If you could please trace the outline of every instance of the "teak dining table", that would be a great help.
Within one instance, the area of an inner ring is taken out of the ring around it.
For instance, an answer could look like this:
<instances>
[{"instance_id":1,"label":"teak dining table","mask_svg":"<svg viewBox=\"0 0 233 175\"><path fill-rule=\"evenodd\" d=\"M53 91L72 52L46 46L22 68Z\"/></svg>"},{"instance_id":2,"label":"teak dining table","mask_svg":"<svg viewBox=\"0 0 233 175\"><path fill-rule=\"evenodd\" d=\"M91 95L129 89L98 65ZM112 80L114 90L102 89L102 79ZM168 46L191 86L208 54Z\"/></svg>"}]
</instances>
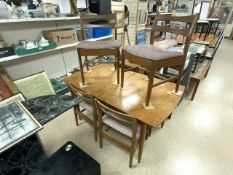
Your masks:
<instances>
[{"instance_id":1,"label":"teak dining table","mask_svg":"<svg viewBox=\"0 0 233 175\"><path fill-rule=\"evenodd\" d=\"M179 103L183 95L178 96L172 93L175 88L175 83L168 82L164 84L158 86L152 89L151 102L154 107L153 109L145 109L143 105L146 99L146 95L148 83L147 76L139 73L129 71L125 73L125 84L123 88L116 84L117 78L116 71L114 71L113 66L109 64L101 64L91 68L89 72L85 72L86 87L82 87L81 74L80 72L75 73L72 75L64 78L64 81L83 91L88 93L111 106L114 108L126 113L137 118L141 122L142 126L142 131L143 143L145 136L147 126L156 127L162 124L169 116L175 109ZM180 86L179 91L184 92L184 86ZM155 83L161 80L155 79Z\"/></svg>"}]
</instances>

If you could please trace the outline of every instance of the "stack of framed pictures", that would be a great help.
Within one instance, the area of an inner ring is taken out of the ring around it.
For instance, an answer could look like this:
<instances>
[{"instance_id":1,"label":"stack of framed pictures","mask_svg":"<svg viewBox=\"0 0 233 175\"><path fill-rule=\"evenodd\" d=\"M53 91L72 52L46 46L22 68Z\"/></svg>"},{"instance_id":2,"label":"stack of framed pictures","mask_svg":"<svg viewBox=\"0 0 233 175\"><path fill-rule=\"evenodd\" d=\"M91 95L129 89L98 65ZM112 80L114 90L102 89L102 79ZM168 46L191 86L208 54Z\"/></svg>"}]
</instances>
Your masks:
<instances>
[{"instance_id":1,"label":"stack of framed pictures","mask_svg":"<svg viewBox=\"0 0 233 175\"><path fill-rule=\"evenodd\" d=\"M15 81L14 82L17 86L20 91L24 95L26 99L29 99L41 96L51 95L55 95L55 92L53 88L49 79L46 71L44 71L26 77Z\"/></svg>"},{"instance_id":2,"label":"stack of framed pictures","mask_svg":"<svg viewBox=\"0 0 233 175\"><path fill-rule=\"evenodd\" d=\"M2 67L0 67L0 101L1 101L17 93L18 93L18 89L14 83L8 76Z\"/></svg>"},{"instance_id":3,"label":"stack of framed pictures","mask_svg":"<svg viewBox=\"0 0 233 175\"><path fill-rule=\"evenodd\" d=\"M21 103L19 100L21 100L25 99L24 98L21 93L11 97L0 102L0 153L1 153L5 151L21 141L39 131L42 127L40 124L28 111Z\"/></svg>"}]
</instances>

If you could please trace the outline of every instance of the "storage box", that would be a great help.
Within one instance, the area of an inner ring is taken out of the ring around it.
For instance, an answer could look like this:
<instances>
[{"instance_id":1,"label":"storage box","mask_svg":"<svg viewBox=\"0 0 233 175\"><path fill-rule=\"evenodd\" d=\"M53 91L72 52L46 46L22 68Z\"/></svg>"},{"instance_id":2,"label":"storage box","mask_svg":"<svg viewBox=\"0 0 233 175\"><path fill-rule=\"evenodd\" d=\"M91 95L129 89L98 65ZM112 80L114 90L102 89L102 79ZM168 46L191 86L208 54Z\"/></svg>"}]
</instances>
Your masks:
<instances>
[{"instance_id":1,"label":"storage box","mask_svg":"<svg viewBox=\"0 0 233 175\"><path fill-rule=\"evenodd\" d=\"M18 48L14 48L14 50L17 56L18 55L26 55L35 53L42 52L48 50L55 49L57 47L55 42L50 42L48 46L41 47L30 49Z\"/></svg>"},{"instance_id":2,"label":"storage box","mask_svg":"<svg viewBox=\"0 0 233 175\"><path fill-rule=\"evenodd\" d=\"M57 45L58 46L69 44L72 44L77 42L78 41L77 39L77 35L75 30L71 29L57 29L59 30L54 30L44 31L42 32L45 39L49 40L50 41L54 41Z\"/></svg>"},{"instance_id":3,"label":"storage box","mask_svg":"<svg viewBox=\"0 0 233 175\"><path fill-rule=\"evenodd\" d=\"M111 35L112 33L112 29L110 28L93 28L93 38L97 38Z\"/></svg>"},{"instance_id":4,"label":"storage box","mask_svg":"<svg viewBox=\"0 0 233 175\"><path fill-rule=\"evenodd\" d=\"M11 47L8 47L4 48L0 48L0 58L6 57L10 56L15 55L14 49Z\"/></svg>"}]
</instances>

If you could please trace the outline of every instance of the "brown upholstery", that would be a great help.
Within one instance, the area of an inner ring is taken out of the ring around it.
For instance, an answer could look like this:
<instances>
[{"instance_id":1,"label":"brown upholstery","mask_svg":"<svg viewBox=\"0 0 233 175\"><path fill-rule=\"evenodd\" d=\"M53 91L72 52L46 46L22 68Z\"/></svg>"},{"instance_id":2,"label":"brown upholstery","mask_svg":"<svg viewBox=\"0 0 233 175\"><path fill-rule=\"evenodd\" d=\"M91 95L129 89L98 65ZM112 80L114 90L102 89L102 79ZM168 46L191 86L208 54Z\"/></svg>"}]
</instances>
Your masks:
<instances>
[{"instance_id":1,"label":"brown upholstery","mask_svg":"<svg viewBox=\"0 0 233 175\"><path fill-rule=\"evenodd\" d=\"M126 60L142 67L146 70L149 79L148 84L146 99L144 106L149 109L153 109L153 104L149 105L152 92L152 88L158 86L167 82L176 80L175 93L179 94L179 87L183 76L184 68L185 61L187 56L191 39L198 15L184 16L176 16L161 14L155 14L153 23L151 31L150 45L132 46L128 46L123 48L122 54L121 65L122 66L121 73L121 88L125 87L124 86L124 72L129 71L135 69L135 67L129 68L125 65ZM167 39L166 33L169 33L175 36L181 35L185 38L184 42L184 46L183 53L169 50L169 47L178 45L174 40L168 40L162 41L155 43L159 38L164 40L164 32ZM160 80L156 84L154 81L155 73L162 68L168 68L171 67L175 69L179 72L177 76L169 76L165 75L159 76ZM176 24L181 23L183 24L179 26L173 25L175 21Z\"/></svg>"},{"instance_id":2,"label":"brown upholstery","mask_svg":"<svg viewBox=\"0 0 233 175\"><path fill-rule=\"evenodd\" d=\"M127 46L123 47L123 50L133 55L144 58L144 59L155 60L164 60L176 57L183 56L183 53L179 52L170 51L155 47L156 46L148 45L136 45L134 46Z\"/></svg>"},{"instance_id":3,"label":"brown upholstery","mask_svg":"<svg viewBox=\"0 0 233 175\"><path fill-rule=\"evenodd\" d=\"M177 44L176 40L172 39L164 39L166 40L162 40L154 43L153 45L158 48L164 49L168 49L168 48L177 46Z\"/></svg>"},{"instance_id":4,"label":"brown upholstery","mask_svg":"<svg viewBox=\"0 0 233 175\"><path fill-rule=\"evenodd\" d=\"M82 100L79 104L79 106L81 106L88 111L92 113L94 112L93 105L90 103L86 101Z\"/></svg>"},{"instance_id":5,"label":"brown upholstery","mask_svg":"<svg viewBox=\"0 0 233 175\"><path fill-rule=\"evenodd\" d=\"M132 128L129 126L125 125L118 121L113 119L106 114L106 115L103 116L103 123L108 126L116 130L122 134L131 138L132 138ZM141 125L138 125L137 128L136 139L138 140L140 139L141 129Z\"/></svg>"},{"instance_id":6,"label":"brown upholstery","mask_svg":"<svg viewBox=\"0 0 233 175\"><path fill-rule=\"evenodd\" d=\"M106 49L119 48L121 45L119 41L117 40L108 40L106 41L80 41L80 42L77 46L77 48L82 49Z\"/></svg>"}]
</instances>

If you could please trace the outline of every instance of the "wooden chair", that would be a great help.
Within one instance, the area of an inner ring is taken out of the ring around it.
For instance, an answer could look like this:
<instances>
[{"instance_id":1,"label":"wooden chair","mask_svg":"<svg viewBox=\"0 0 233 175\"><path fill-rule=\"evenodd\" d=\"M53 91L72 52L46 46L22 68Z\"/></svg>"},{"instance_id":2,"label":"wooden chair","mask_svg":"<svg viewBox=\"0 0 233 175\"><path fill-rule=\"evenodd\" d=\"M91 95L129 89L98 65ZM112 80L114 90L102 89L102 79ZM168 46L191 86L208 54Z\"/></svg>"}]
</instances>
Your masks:
<instances>
[{"instance_id":1,"label":"wooden chair","mask_svg":"<svg viewBox=\"0 0 233 175\"><path fill-rule=\"evenodd\" d=\"M70 84L68 84L69 87L72 95L75 96L79 97L81 100L81 101L78 106L77 106L75 111L77 115L75 115L76 117L76 122L78 126L78 116L80 117L89 123L94 129L94 137L96 142L98 137L97 124L97 112L94 100L94 97L91 95L79 90L72 85ZM91 113L92 115L93 116L88 116L82 112L87 111ZM84 109L80 109L81 106Z\"/></svg>"},{"instance_id":2,"label":"wooden chair","mask_svg":"<svg viewBox=\"0 0 233 175\"><path fill-rule=\"evenodd\" d=\"M116 20L117 22L116 14L104 15L95 15L91 14L81 13L80 16L80 23L82 39L86 39L84 37L84 29L97 28L110 28L114 29L114 39L116 40L96 41L84 41L86 40L80 41L80 42L77 46L79 61L81 71L82 81L83 86L85 86L84 70L83 69L82 56L85 56L85 59L84 64L86 65L87 71L89 71L88 60L87 56L98 56L96 57L111 55L115 56L115 61L109 62L106 63L113 63L115 64L115 68L117 71L117 84L121 83L119 81L119 77L120 79L119 70L119 64L120 50L119 49L121 45L119 41L115 39L117 39L117 29ZM101 61L97 62L101 64Z\"/></svg>"},{"instance_id":3,"label":"wooden chair","mask_svg":"<svg viewBox=\"0 0 233 175\"><path fill-rule=\"evenodd\" d=\"M132 63L137 64L147 69L149 73L148 72L149 80L146 101L144 105L146 107L153 108L153 106L149 107L150 99L152 91L152 88L167 82L177 79L177 81L175 89L175 93L178 94L179 87L183 72L183 70L191 39L197 19L197 15L190 16L176 17L169 15L162 15L158 14L155 16L155 20L152 27L150 43L152 45L147 45L127 46L123 47L122 56L122 63L121 86L123 89L124 83L124 77L125 67L125 59ZM181 35L185 38L183 53L181 52L177 52L159 48L153 45L155 40L155 32L164 32L173 33ZM168 78L164 78L158 83L154 84L154 78L155 72L163 67L171 67L179 71L178 76ZM172 28L172 25L160 26L156 23L159 21L172 21L177 22L186 23L185 28Z\"/></svg>"},{"instance_id":4,"label":"wooden chair","mask_svg":"<svg viewBox=\"0 0 233 175\"><path fill-rule=\"evenodd\" d=\"M130 152L130 158L129 165L130 169L132 167L133 159L134 152L136 151L137 147L139 147L138 160L139 164L141 161L144 141L141 137L141 130L142 132L141 126L138 122L136 118L115 110L107 106L98 100L96 98L96 103L98 116L99 126L98 130L99 132L100 147L102 148L103 146L103 137L105 137L106 138ZM130 142L128 143L117 137L116 134L109 132L109 128L114 129L112 130L116 131L130 139ZM105 131L104 126L108 127Z\"/></svg>"}]
</instances>

